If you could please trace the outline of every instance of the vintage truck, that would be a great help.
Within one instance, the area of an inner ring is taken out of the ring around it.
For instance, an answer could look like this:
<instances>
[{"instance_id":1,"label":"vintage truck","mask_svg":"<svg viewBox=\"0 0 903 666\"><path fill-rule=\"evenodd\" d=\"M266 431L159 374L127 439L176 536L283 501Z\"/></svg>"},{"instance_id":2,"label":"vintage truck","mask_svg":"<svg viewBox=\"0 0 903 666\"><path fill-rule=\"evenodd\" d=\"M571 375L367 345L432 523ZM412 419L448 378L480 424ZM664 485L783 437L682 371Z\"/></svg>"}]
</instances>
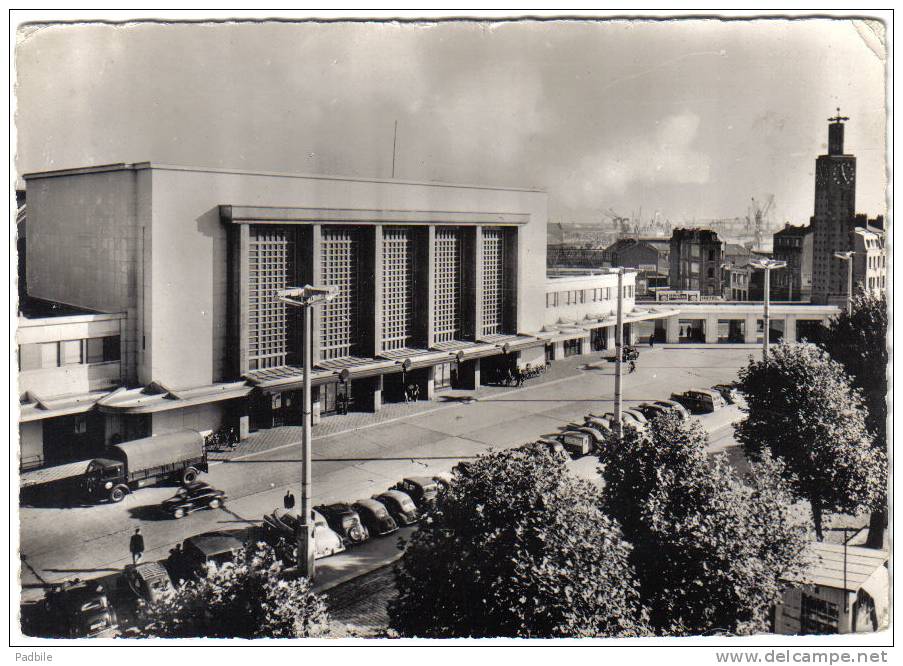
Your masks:
<instances>
[{"instance_id":1,"label":"vintage truck","mask_svg":"<svg viewBox=\"0 0 903 666\"><path fill-rule=\"evenodd\" d=\"M94 459L88 462L86 470L79 481L92 500L108 499L112 502L118 502L133 490L165 481L172 481L185 484L195 481L200 472L207 472L208 465L204 439L200 433L192 430L184 430L176 432L125 442L111 446L107 452L109 457Z\"/></svg>"}]
</instances>

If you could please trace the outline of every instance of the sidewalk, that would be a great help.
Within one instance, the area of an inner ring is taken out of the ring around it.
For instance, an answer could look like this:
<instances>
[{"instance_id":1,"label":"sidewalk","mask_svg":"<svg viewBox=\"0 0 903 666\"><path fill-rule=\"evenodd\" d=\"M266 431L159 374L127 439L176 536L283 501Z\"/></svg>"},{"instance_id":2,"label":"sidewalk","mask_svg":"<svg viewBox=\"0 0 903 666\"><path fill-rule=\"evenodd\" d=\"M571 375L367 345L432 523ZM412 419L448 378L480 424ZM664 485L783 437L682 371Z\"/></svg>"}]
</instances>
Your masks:
<instances>
[{"instance_id":1,"label":"sidewalk","mask_svg":"<svg viewBox=\"0 0 903 666\"><path fill-rule=\"evenodd\" d=\"M440 391L432 401L422 400L412 403L385 403L379 412L351 412L346 415L325 416L320 423L312 427L312 436L315 441L415 416L442 410L470 401L479 401L517 392L575 376L600 355L596 352L555 362L545 373L524 383L521 388L483 385L476 390L465 390L453 389ZM213 451L208 454L209 460L221 462L240 460L266 452L301 444L303 426L282 426L253 432L232 451Z\"/></svg>"}]
</instances>

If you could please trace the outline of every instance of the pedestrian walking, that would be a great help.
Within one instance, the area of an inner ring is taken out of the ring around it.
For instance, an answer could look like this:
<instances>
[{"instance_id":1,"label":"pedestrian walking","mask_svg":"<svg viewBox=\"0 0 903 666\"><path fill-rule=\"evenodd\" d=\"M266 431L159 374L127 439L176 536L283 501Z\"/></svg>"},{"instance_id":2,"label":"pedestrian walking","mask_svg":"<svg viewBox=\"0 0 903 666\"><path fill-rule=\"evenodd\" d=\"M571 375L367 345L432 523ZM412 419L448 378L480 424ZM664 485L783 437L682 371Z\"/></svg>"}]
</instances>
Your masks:
<instances>
[{"instance_id":1,"label":"pedestrian walking","mask_svg":"<svg viewBox=\"0 0 903 666\"><path fill-rule=\"evenodd\" d=\"M284 497L284 507L286 510L290 510L294 509L295 505L295 498L293 494L289 488L286 493Z\"/></svg>"},{"instance_id":2,"label":"pedestrian walking","mask_svg":"<svg viewBox=\"0 0 903 666\"><path fill-rule=\"evenodd\" d=\"M649 335L648 344L650 348L653 348L654 346L655 337L654 333Z\"/></svg>"},{"instance_id":3,"label":"pedestrian walking","mask_svg":"<svg viewBox=\"0 0 903 666\"><path fill-rule=\"evenodd\" d=\"M415 383L412 387L412 397L414 402L418 401L419 399L420 392L419 385Z\"/></svg>"},{"instance_id":4,"label":"pedestrian walking","mask_svg":"<svg viewBox=\"0 0 903 666\"><path fill-rule=\"evenodd\" d=\"M635 373L636 369L636 365L635 361L631 360L630 362L629 360L629 374Z\"/></svg>"},{"instance_id":5,"label":"pedestrian walking","mask_svg":"<svg viewBox=\"0 0 903 666\"><path fill-rule=\"evenodd\" d=\"M145 548L144 539L140 532L140 528L136 528L134 533L130 539L130 551L132 555L133 564L139 563L142 559Z\"/></svg>"}]
</instances>

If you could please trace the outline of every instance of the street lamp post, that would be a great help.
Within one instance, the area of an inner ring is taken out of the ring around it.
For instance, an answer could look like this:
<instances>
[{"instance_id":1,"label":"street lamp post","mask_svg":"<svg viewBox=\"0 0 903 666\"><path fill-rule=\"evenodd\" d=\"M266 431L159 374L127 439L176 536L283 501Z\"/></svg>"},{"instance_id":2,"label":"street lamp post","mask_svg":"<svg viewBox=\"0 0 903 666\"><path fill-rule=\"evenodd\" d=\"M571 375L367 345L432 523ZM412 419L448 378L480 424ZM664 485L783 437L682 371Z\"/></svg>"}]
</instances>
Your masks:
<instances>
[{"instance_id":1,"label":"street lamp post","mask_svg":"<svg viewBox=\"0 0 903 666\"><path fill-rule=\"evenodd\" d=\"M606 274L616 274L617 278L616 345L615 391L614 400L614 420L613 429L618 439L622 438L622 370L623 348L623 277L625 273L636 273L636 269L621 267L605 269Z\"/></svg>"},{"instance_id":2,"label":"street lamp post","mask_svg":"<svg viewBox=\"0 0 903 666\"><path fill-rule=\"evenodd\" d=\"M316 287L307 285L300 288L291 288L277 292L277 299L285 304L303 308L303 329L304 333L303 356L303 419L302 452L301 517L297 538L297 551L296 564L300 573L312 581L314 574L314 526L312 520L311 493L312 486L311 473L311 419L312 405L311 392L312 324L311 311L314 306L333 300L339 291L336 286Z\"/></svg>"},{"instance_id":3,"label":"street lamp post","mask_svg":"<svg viewBox=\"0 0 903 666\"><path fill-rule=\"evenodd\" d=\"M770 294L770 274L771 270L786 268L786 262L782 261L765 258L760 258L750 261L749 265L754 268L764 270L765 274L763 299L764 303L763 326L763 361L767 361L769 341L769 316Z\"/></svg>"},{"instance_id":4,"label":"street lamp post","mask_svg":"<svg viewBox=\"0 0 903 666\"><path fill-rule=\"evenodd\" d=\"M833 257L846 261L848 269L847 286L847 310L849 316L852 312L853 280L853 258L856 252L850 251L845 251L841 252L835 252Z\"/></svg>"}]
</instances>

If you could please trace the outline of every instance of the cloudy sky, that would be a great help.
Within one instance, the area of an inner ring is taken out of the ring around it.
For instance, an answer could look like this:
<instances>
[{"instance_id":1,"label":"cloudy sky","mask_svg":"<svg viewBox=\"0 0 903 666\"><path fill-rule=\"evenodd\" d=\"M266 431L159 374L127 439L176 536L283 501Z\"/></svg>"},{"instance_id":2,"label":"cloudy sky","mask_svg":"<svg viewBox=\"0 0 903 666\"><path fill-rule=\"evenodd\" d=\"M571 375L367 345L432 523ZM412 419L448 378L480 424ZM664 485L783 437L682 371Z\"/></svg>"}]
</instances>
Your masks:
<instances>
[{"instance_id":1,"label":"cloudy sky","mask_svg":"<svg viewBox=\"0 0 903 666\"><path fill-rule=\"evenodd\" d=\"M873 214L885 212L885 65L880 41L868 27L848 21L815 20L667 22L553 22L409 24L338 23L63 25L21 30L16 55L18 152L15 164L20 173L104 163L145 161L217 167L390 178L394 121L398 122L396 178L540 188L548 192L552 220L585 221L600 219L601 210L655 212L672 221L745 215L750 197L775 196L777 218L802 223L812 214L814 158L826 151L827 119L838 105L848 117L846 148L858 158L857 210Z\"/></svg>"}]
</instances>

